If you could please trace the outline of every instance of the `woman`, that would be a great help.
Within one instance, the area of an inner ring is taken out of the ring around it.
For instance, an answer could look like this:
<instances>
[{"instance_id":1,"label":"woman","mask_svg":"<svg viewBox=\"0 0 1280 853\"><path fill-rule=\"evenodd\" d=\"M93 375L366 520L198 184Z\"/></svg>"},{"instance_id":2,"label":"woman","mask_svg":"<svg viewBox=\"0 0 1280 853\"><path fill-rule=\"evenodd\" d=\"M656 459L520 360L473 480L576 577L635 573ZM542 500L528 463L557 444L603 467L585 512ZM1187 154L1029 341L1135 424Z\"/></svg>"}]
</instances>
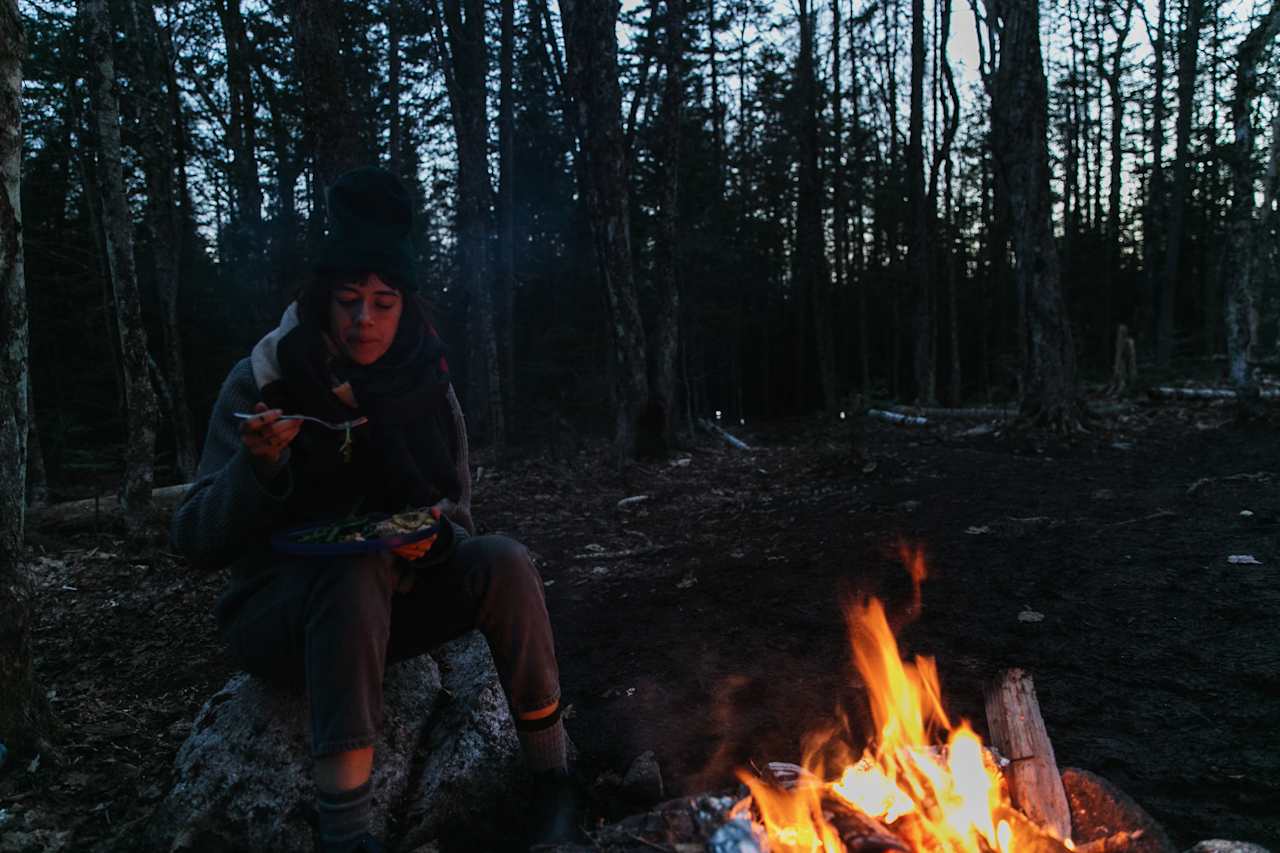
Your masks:
<instances>
[{"instance_id":1,"label":"woman","mask_svg":"<svg viewBox=\"0 0 1280 853\"><path fill-rule=\"evenodd\" d=\"M402 185L389 172L368 167L342 175L328 192L330 232L311 284L251 354L231 368L212 414L195 485L172 519L174 547L197 562L231 566L231 585L215 606L217 625L234 661L249 672L280 684L305 688L309 695L320 851L381 850L369 832L373 746L382 714L382 680L386 663L419 654L474 627L486 636L516 723L526 762L535 775L543 825L533 828L538 840L558 840L573 832L554 643L538 575L523 545L501 536L471 536L465 432L439 340L416 293L410 239L413 203ZM270 550L270 533L296 525L367 512L398 512L408 507L427 507L442 524L439 536L386 553L348 557L289 557ZM367 418L367 423L341 432L281 416L303 413L335 423ZM254 412L254 417L237 421L236 412Z\"/></svg>"}]
</instances>

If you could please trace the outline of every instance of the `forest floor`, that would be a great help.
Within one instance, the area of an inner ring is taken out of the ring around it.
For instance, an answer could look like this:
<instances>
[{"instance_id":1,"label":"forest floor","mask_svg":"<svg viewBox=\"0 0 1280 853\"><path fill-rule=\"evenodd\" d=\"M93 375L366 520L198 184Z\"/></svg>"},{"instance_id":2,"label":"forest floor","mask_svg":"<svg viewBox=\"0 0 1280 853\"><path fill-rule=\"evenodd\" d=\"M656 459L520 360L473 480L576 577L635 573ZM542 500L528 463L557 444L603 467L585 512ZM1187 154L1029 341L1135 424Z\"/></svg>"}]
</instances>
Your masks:
<instances>
[{"instance_id":1,"label":"forest floor","mask_svg":"<svg viewBox=\"0 0 1280 853\"><path fill-rule=\"evenodd\" d=\"M1126 791L1162 823L1181 849L1202 838L1238 838L1280 850L1280 462L1276 419L1239 422L1228 405L1138 403L1071 440L959 421L917 429L867 421L854 436L846 423L809 419L737 427L749 452L708 443L663 461L632 465L619 475L600 443L551 457L478 462L476 506L481 530L509 533L530 545L542 574L558 641L568 730L579 751L579 773L586 782L621 774L641 752L655 753L670 796L733 787L735 767L799 758L805 735L847 714L856 728L867 719L865 692L852 670L842 607L852 593L874 592L899 612L911 595L899 545L923 547L929 571L920 616L899 635L904 653L936 656L947 707L983 732L982 687L1004 667L1030 670L1060 765L1091 769ZM173 759L199 707L231 674L215 642L210 610L223 578L196 574L161 545L135 549L108 534L33 532L30 557L39 585L34 646L37 674L62 724L57 763L46 756L0 775L0 852L21 835L52 850L125 849L169 785ZM595 815L613 820L632 805L602 794L590 803ZM1233 564L1230 555L1252 555L1259 564Z\"/></svg>"}]
</instances>

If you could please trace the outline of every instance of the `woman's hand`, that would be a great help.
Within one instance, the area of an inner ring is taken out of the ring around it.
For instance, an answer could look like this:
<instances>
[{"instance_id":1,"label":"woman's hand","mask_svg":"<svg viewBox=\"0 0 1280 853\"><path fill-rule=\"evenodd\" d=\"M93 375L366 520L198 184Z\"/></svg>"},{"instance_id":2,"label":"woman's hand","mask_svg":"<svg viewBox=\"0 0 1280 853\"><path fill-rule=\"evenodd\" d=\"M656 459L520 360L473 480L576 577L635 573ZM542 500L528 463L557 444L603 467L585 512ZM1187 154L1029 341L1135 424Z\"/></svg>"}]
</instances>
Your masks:
<instances>
[{"instance_id":1,"label":"woman's hand","mask_svg":"<svg viewBox=\"0 0 1280 853\"><path fill-rule=\"evenodd\" d=\"M298 434L302 424L300 420L279 421L282 412L278 409L269 409L265 403L258 402L253 409L257 415L242 422L240 430L242 442L249 452L256 471L261 475L269 473L279 464L281 455Z\"/></svg>"},{"instance_id":2,"label":"woman's hand","mask_svg":"<svg viewBox=\"0 0 1280 853\"><path fill-rule=\"evenodd\" d=\"M429 552L439 537L439 532L418 541L392 549L393 554L410 563L423 557ZM405 566L400 576L397 586L397 592L406 593L413 589L416 573L412 566ZM429 511L434 519L441 524L450 524L449 520L443 516L443 508L449 505L447 499L432 506Z\"/></svg>"},{"instance_id":3,"label":"woman's hand","mask_svg":"<svg viewBox=\"0 0 1280 853\"><path fill-rule=\"evenodd\" d=\"M420 558L427 554L437 539L439 534L437 533L423 539L392 549L392 553L405 560L412 561ZM443 501L431 507L429 511L433 518L440 523L442 516L442 507L447 502ZM442 523L449 523L446 518Z\"/></svg>"}]
</instances>

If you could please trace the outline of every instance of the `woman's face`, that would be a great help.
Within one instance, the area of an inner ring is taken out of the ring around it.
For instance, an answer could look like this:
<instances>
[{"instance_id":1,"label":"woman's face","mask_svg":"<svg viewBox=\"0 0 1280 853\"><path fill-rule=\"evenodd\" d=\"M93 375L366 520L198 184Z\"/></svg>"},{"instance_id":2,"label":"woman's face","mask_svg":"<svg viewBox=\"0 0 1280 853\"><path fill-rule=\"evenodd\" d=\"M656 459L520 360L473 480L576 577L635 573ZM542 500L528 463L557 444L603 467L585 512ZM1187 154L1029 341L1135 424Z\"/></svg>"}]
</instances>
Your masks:
<instances>
[{"instance_id":1,"label":"woman's face","mask_svg":"<svg viewBox=\"0 0 1280 853\"><path fill-rule=\"evenodd\" d=\"M376 273L371 273L361 281L338 285L331 291L329 312L330 322L330 334L341 354L356 364L371 365L387 352L394 340L403 308L402 293L382 281Z\"/></svg>"}]
</instances>

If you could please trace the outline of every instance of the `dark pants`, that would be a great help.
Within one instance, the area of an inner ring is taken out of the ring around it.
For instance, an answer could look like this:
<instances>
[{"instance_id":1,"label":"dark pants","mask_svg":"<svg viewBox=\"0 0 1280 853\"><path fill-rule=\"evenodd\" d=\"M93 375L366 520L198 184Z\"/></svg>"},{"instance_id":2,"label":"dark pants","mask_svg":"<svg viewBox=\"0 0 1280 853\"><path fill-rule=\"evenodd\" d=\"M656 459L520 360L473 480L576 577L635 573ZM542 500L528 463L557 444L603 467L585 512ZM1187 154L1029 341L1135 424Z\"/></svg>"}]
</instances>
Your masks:
<instances>
[{"instance_id":1,"label":"dark pants","mask_svg":"<svg viewBox=\"0 0 1280 853\"><path fill-rule=\"evenodd\" d=\"M474 628L486 636L508 702L516 715L544 708L559 700L559 685L553 638L544 600L542 582L523 545L506 537L487 535L462 539L447 563L419 569L389 554L323 558L281 558L246 599L218 612L221 632L235 663L247 671L280 685L305 688L310 698L313 755L320 756L372 746L382 719L384 666L427 651ZM395 592L405 570L418 572L411 591Z\"/></svg>"}]
</instances>

